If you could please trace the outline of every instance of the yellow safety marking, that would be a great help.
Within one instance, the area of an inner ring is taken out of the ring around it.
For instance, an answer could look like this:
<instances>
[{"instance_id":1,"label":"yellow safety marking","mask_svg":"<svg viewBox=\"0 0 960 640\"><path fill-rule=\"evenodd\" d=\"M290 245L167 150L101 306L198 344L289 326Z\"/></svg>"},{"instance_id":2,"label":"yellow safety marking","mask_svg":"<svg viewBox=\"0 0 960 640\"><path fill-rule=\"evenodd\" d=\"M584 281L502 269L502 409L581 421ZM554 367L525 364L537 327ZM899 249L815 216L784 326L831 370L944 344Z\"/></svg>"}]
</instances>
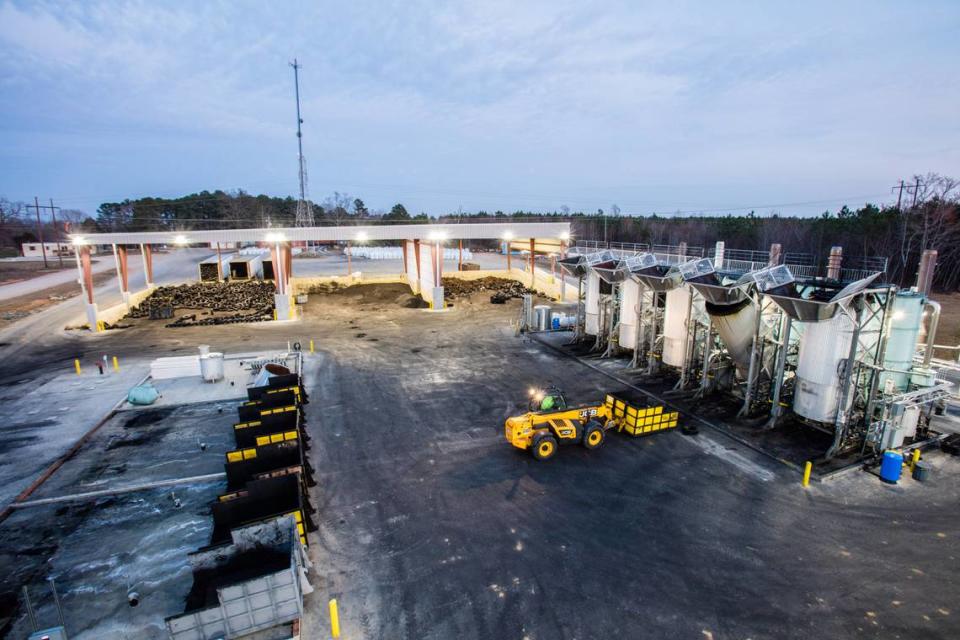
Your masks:
<instances>
[{"instance_id":1,"label":"yellow safety marking","mask_svg":"<svg viewBox=\"0 0 960 640\"><path fill-rule=\"evenodd\" d=\"M115 371L119 371L119 366L118 357L113 355L112 360L113 367Z\"/></svg>"},{"instance_id":2,"label":"yellow safety marking","mask_svg":"<svg viewBox=\"0 0 960 640\"><path fill-rule=\"evenodd\" d=\"M74 362L76 374L79 375L81 374L81 369L80 360L75 358Z\"/></svg>"},{"instance_id":3,"label":"yellow safety marking","mask_svg":"<svg viewBox=\"0 0 960 640\"><path fill-rule=\"evenodd\" d=\"M238 423L234 425L234 429L240 429L259 426L261 425L261 421L251 421L243 423Z\"/></svg>"},{"instance_id":4,"label":"yellow safety marking","mask_svg":"<svg viewBox=\"0 0 960 640\"><path fill-rule=\"evenodd\" d=\"M337 600L334 598L329 601L329 610L331 626L331 634L334 639L340 638L340 630L338 610Z\"/></svg>"},{"instance_id":5,"label":"yellow safety marking","mask_svg":"<svg viewBox=\"0 0 960 640\"><path fill-rule=\"evenodd\" d=\"M812 469L812 461L807 461L805 465L804 470L802 482L802 487L808 487L810 480L811 473Z\"/></svg>"}]
</instances>

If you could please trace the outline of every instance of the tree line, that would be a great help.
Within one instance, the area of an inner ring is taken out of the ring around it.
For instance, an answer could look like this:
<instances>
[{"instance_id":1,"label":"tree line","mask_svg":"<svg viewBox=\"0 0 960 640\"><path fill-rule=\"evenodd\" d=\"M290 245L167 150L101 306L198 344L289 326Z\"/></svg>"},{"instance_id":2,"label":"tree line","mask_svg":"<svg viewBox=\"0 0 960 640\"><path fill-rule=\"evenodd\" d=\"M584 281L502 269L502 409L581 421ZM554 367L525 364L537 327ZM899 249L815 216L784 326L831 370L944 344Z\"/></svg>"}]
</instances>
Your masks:
<instances>
[{"instance_id":1,"label":"tree line","mask_svg":"<svg viewBox=\"0 0 960 640\"><path fill-rule=\"evenodd\" d=\"M934 286L943 291L960 290L960 181L935 174L916 177L901 206L867 204L855 209L846 207L814 217L777 213L716 216L657 213L646 215L623 215L615 204L606 212L574 212L565 207L553 212L503 211L452 212L430 217L423 212L412 216L401 202L384 211L371 211L360 198L337 192L320 203L310 203L315 225L437 222L526 220L571 221L574 238L660 245L679 245L709 248L722 239L728 249L767 250L772 243L781 243L784 252L808 255L814 264L823 265L832 246L843 246L845 256L888 258L887 279L903 286L913 285L920 255L925 249L937 249L939 256ZM297 199L248 194L244 192L206 191L177 198L146 198L101 204L94 219L76 211L58 213L74 232L137 230L175 231L196 229L295 226ZM34 241L25 205L0 199L0 244L19 247L14 241ZM44 239L53 236L50 228Z\"/></svg>"}]
</instances>

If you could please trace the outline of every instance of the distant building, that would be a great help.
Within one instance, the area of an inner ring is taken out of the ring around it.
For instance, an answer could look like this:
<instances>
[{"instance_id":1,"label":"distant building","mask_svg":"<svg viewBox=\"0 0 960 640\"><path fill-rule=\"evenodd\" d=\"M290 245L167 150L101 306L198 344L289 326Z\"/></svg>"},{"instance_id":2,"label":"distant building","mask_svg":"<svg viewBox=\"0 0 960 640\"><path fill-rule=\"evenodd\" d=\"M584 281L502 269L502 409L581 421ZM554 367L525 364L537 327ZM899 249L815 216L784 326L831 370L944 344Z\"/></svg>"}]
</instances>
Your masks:
<instances>
[{"instance_id":1,"label":"distant building","mask_svg":"<svg viewBox=\"0 0 960 640\"><path fill-rule=\"evenodd\" d=\"M65 256L69 255L72 256L74 252L72 244L65 242L44 242L43 245L49 258L51 256L55 257L58 253ZM29 242L21 244L21 254L25 257L43 258L43 250L40 242ZM90 246L91 253L97 253L96 247Z\"/></svg>"}]
</instances>

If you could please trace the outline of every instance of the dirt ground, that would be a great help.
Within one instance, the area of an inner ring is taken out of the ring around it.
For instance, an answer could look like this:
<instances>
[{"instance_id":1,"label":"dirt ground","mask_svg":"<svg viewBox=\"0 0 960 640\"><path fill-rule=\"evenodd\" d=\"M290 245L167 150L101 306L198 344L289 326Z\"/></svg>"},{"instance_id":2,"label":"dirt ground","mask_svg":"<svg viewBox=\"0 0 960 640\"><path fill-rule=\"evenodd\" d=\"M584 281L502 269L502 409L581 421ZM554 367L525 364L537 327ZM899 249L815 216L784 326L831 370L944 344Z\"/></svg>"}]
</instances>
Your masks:
<instances>
[{"instance_id":1,"label":"dirt ground","mask_svg":"<svg viewBox=\"0 0 960 640\"><path fill-rule=\"evenodd\" d=\"M80 287L74 282L70 282L43 289L29 294L0 301L0 327L6 326L15 322L22 318L42 310L65 299L80 295ZM114 273L100 273L93 276L94 286L97 286L115 277Z\"/></svg>"},{"instance_id":2,"label":"dirt ground","mask_svg":"<svg viewBox=\"0 0 960 640\"><path fill-rule=\"evenodd\" d=\"M954 508L960 498L960 460L930 453L934 471L930 482L888 486L861 472L801 490L796 472L706 429L693 438L674 431L637 439L615 434L597 451L565 446L551 462L540 463L504 442L503 419L524 410L530 386L558 384L572 403L595 402L607 392L629 397L632 391L594 369L511 331L520 301L493 306L482 293L441 312L406 307L409 293L401 284L311 295L301 322L164 329L158 320L109 333L111 351L125 358L196 353L197 343L228 352L315 342L316 353L306 355L307 423L317 486L311 492L319 530L309 538L314 593L305 599L307 638L327 638L327 599L337 597L344 638L446 639L729 638L955 638L960 636L960 525ZM100 595L104 602L122 604L124 574L149 570L150 545L133 546L122 526L110 529L111 545L92 546L94 526L115 513L142 513L165 519L168 509L159 494L115 501L104 510L71 511L60 524L54 512L29 524L44 535L37 544L24 540L24 522L0 526L0 548L35 554L40 567L54 553L65 576L61 586L66 614L91 602L83 584L70 584L73 564L104 566L103 575L118 575L117 585ZM17 378L0 376L0 385L31 385L55 363L83 349L95 350L102 336L77 336L21 357ZM125 449L100 442L74 470L78 477L120 471ZM119 635L84 609L80 638L152 637L129 627ZM143 598L160 588L165 601L177 602L183 581L156 587L144 578ZM158 462L140 459L124 467L125 482L135 482L138 465ZM174 555L161 556L163 572L179 575ZM183 510L204 517L205 493ZM83 553L72 547L70 531L83 533ZM33 575L39 592L44 571ZM157 535L169 535L157 519ZM181 458L174 448L163 459ZM15 446L5 460L16 462Z\"/></svg>"},{"instance_id":3,"label":"dirt ground","mask_svg":"<svg viewBox=\"0 0 960 640\"><path fill-rule=\"evenodd\" d=\"M30 261L0 261L0 283L6 283L26 280L65 269L75 268L72 257L64 257L63 267L59 267L59 260L54 256L48 256L48 265L46 269L42 260Z\"/></svg>"},{"instance_id":4,"label":"dirt ground","mask_svg":"<svg viewBox=\"0 0 960 640\"><path fill-rule=\"evenodd\" d=\"M936 343L943 345L960 345L960 292L949 294L936 294L931 297L941 304L941 316ZM956 359L959 354L955 351L949 352L941 351L936 353L937 356L949 359Z\"/></svg>"}]
</instances>

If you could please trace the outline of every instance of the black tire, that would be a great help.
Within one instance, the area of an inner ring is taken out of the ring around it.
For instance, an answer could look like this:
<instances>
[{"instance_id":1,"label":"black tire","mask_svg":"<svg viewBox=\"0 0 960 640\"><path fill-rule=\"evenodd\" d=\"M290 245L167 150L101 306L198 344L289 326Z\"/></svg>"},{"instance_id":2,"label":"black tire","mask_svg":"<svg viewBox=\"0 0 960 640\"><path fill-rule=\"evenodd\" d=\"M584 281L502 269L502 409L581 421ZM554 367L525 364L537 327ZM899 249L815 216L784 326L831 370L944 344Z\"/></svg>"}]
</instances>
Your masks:
<instances>
[{"instance_id":1,"label":"black tire","mask_svg":"<svg viewBox=\"0 0 960 640\"><path fill-rule=\"evenodd\" d=\"M534 439L531 451L534 458L538 460L543 461L550 459L556 454L558 447L558 443L556 439L553 435L545 434Z\"/></svg>"},{"instance_id":2,"label":"black tire","mask_svg":"<svg viewBox=\"0 0 960 640\"><path fill-rule=\"evenodd\" d=\"M603 443L605 439L605 432L602 426L597 421L591 421L585 426L582 442L584 447L591 450L600 447Z\"/></svg>"}]
</instances>

